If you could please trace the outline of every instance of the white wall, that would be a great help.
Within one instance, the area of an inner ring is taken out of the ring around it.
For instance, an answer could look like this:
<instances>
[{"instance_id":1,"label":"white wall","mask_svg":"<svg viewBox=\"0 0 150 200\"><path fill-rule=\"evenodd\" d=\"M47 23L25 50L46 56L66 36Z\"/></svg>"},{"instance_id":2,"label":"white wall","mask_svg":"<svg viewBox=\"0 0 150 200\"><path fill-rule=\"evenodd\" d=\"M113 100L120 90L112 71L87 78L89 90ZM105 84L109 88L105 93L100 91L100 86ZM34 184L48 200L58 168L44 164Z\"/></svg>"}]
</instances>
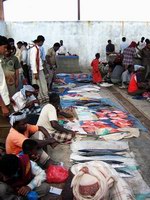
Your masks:
<instances>
[{"instance_id":1,"label":"white wall","mask_svg":"<svg viewBox=\"0 0 150 200\"><path fill-rule=\"evenodd\" d=\"M5 36L6 34L6 25L4 21L0 21L0 35Z\"/></svg>"},{"instance_id":2,"label":"white wall","mask_svg":"<svg viewBox=\"0 0 150 200\"><path fill-rule=\"evenodd\" d=\"M46 40L44 46L46 51L50 47L52 47L55 42L59 42L60 38L64 41L64 45L67 47L69 52L79 55L80 62L80 66L84 68L89 67L91 61L94 57L95 53L100 52L101 54L101 59L105 59L105 49L108 39L111 39L115 45L118 52L119 50L119 45L122 37L125 36L130 43L132 40L139 41L142 36L146 38L150 38L150 22L100 22L102 21L94 22L76 22L6 22L7 28L7 37L13 37L17 43L17 41L22 40L29 42L36 39L37 35L43 35Z\"/></svg>"}]
</instances>

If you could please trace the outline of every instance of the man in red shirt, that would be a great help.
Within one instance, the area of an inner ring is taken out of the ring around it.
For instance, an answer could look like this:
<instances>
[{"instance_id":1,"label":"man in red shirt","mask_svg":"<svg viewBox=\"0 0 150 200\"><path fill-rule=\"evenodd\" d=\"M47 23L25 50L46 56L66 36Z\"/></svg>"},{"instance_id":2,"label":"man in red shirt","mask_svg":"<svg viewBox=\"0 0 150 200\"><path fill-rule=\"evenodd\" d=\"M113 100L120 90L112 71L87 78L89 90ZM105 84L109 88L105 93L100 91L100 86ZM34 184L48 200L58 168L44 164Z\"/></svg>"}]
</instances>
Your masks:
<instances>
[{"instance_id":1,"label":"man in red shirt","mask_svg":"<svg viewBox=\"0 0 150 200\"><path fill-rule=\"evenodd\" d=\"M136 95L142 95L146 90L150 88L149 84L143 81L142 78L142 72L144 68L143 66L138 65L134 65L134 71L135 71L131 76L131 77L128 88L128 94L135 96Z\"/></svg>"}]
</instances>

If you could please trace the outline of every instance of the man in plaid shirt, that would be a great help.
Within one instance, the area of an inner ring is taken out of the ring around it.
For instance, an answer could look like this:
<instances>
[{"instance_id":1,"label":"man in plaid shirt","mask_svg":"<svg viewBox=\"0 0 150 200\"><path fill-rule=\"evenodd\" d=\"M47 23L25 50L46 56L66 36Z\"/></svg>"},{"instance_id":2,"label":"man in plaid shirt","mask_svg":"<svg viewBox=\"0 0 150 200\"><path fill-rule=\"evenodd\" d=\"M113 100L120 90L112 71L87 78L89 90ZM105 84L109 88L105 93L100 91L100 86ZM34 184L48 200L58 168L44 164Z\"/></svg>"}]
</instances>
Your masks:
<instances>
[{"instance_id":1,"label":"man in plaid shirt","mask_svg":"<svg viewBox=\"0 0 150 200\"><path fill-rule=\"evenodd\" d=\"M124 48L123 55L123 64L125 67L125 69L127 69L129 65L134 65L134 60L133 60L136 53L136 50L135 49L137 45L136 42L132 41L130 45L125 50Z\"/></svg>"}]
</instances>

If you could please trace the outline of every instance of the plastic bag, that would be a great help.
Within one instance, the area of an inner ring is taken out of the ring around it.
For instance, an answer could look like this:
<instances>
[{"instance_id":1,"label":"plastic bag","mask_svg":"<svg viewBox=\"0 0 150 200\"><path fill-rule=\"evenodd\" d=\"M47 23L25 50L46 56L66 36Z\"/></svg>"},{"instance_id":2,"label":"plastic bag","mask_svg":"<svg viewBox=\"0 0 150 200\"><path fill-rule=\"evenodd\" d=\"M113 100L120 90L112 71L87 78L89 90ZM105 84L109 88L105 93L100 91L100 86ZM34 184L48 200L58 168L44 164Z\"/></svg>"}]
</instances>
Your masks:
<instances>
[{"instance_id":1,"label":"plastic bag","mask_svg":"<svg viewBox=\"0 0 150 200\"><path fill-rule=\"evenodd\" d=\"M46 172L47 182L50 183L61 183L65 181L68 177L69 173L68 175L68 170L62 166L58 165L51 165L47 168Z\"/></svg>"}]
</instances>

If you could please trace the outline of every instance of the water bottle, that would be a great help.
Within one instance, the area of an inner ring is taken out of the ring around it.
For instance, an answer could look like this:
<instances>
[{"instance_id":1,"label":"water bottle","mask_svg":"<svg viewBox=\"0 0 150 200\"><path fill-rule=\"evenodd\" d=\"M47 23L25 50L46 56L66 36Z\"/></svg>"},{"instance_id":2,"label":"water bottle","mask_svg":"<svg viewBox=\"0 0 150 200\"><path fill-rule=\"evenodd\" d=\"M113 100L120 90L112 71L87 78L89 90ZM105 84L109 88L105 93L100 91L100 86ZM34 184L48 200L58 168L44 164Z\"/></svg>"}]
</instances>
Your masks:
<instances>
[{"instance_id":1,"label":"water bottle","mask_svg":"<svg viewBox=\"0 0 150 200\"><path fill-rule=\"evenodd\" d=\"M28 200L38 200L38 196L37 192L33 191L29 191L31 192L28 192L27 197Z\"/></svg>"}]
</instances>

